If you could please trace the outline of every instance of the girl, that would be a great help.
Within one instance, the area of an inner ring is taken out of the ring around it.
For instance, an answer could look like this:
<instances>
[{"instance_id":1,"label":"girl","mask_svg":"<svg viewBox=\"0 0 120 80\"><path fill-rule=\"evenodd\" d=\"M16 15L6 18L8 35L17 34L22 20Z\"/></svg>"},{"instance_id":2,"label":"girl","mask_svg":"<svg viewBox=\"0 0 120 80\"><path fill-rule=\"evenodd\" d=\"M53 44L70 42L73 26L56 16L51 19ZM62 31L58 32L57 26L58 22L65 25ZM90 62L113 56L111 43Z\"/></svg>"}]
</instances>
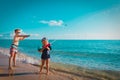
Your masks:
<instances>
[{"instance_id":1,"label":"girl","mask_svg":"<svg viewBox=\"0 0 120 80\"><path fill-rule=\"evenodd\" d=\"M41 42L42 40L42 49L38 50L41 52L42 52L41 58L41 62L40 73L42 72L43 67L46 61L47 76L48 74L49 76L49 66L50 58L50 54L51 46L46 38L44 38L46 37L42 38Z\"/></svg>"}]
</instances>

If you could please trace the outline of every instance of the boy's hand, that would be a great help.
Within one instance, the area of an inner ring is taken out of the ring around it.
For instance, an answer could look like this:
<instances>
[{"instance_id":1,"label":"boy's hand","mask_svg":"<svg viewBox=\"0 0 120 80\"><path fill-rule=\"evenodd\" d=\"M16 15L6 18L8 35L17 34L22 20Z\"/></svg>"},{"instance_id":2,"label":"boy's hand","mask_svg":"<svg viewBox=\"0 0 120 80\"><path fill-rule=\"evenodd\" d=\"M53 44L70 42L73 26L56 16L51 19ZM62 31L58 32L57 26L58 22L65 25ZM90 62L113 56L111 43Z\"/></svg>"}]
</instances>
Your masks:
<instances>
[{"instance_id":1,"label":"boy's hand","mask_svg":"<svg viewBox=\"0 0 120 80\"><path fill-rule=\"evenodd\" d=\"M30 35L25 35L25 37L30 37Z\"/></svg>"},{"instance_id":2,"label":"boy's hand","mask_svg":"<svg viewBox=\"0 0 120 80\"><path fill-rule=\"evenodd\" d=\"M31 35L24 35L24 38L26 38L30 36Z\"/></svg>"}]
</instances>

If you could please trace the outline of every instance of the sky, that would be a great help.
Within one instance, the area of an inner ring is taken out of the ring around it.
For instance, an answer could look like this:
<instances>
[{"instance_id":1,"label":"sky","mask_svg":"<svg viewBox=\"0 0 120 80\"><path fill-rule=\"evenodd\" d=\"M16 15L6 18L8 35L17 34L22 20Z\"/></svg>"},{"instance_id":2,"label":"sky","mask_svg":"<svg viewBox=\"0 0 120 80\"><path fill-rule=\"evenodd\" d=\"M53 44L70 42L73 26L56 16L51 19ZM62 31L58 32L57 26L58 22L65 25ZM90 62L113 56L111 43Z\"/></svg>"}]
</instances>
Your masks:
<instances>
[{"instance_id":1,"label":"sky","mask_svg":"<svg viewBox=\"0 0 120 80\"><path fill-rule=\"evenodd\" d=\"M22 34L29 34L32 35L28 38L31 39L41 39L42 37L46 37L49 39L104 39L111 40L115 39L120 40L120 0L0 0L0 39L8 39L13 37L14 29L18 28L23 30Z\"/></svg>"}]
</instances>

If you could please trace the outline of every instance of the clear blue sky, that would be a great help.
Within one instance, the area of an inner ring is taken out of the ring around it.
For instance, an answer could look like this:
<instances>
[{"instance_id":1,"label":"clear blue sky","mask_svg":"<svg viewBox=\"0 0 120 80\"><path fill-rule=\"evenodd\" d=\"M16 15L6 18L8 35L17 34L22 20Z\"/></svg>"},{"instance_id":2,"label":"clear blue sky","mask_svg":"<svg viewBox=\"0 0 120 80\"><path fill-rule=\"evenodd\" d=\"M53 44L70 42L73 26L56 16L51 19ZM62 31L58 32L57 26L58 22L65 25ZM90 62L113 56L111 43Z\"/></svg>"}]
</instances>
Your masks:
<instances>
[{"instance_id":1,"label":"clear blue sky","mask_svg":"<svg viewBox=\"0 0 120 80\"><path fill-rule=\"evenodd\" d=\"M39 39L45 36L46 37L47 37L50 39L120 39L120 0L0 0L0 38L11 38L10 35L12 34L13 30L17 28L21 28L25 33L30 34L31 34L31 39Z\"/></svg>"}]
</instances>

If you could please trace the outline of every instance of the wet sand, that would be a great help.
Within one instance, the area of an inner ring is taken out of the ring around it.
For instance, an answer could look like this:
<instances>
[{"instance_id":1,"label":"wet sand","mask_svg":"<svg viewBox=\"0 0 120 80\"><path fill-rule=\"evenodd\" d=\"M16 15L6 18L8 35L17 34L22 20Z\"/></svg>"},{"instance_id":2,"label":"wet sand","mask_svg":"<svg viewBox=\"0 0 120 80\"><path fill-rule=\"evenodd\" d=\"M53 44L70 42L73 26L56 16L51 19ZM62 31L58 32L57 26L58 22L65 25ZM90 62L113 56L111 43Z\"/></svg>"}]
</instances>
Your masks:
<instances>
[{"instance_id":1,"label":"wet sand","mask_svg":"<svg viewBox=\"0 0 120 80\"><path fill-rule=\"evenodd\" d=\"M28 80L120 80L120 71L107 71L99 70L87 69L76 66L64 64L59 63L55 63L51 62L50 67L50 74L48 75L46 75L46 70L44 66L43 73L39 74L38 75L39 69L40 66L35 64L24 63L20 61L17 61L17 67L14 67L13 71L11 70L10 72L8 69L8 60L9 50L5 49L3 51L3 48L0 48L0 80L25 80L23 79ZM7 55L3 55L3 52L7 53L5 54Z\"/></svg>"}]
</instances>

